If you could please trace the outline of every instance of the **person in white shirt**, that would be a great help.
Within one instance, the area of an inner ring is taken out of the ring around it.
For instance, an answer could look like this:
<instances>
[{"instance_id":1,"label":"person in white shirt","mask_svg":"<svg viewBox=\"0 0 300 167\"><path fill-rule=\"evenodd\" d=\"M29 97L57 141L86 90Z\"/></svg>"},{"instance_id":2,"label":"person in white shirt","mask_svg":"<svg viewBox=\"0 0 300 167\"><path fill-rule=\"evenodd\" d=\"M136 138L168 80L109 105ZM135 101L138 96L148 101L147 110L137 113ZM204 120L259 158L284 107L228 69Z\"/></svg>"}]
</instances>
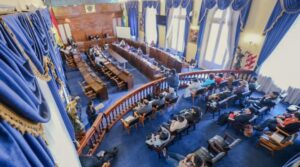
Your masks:
<instances>
[{"instance_id":1,"label":"person in white shirt","mask_svg":"<svg viewBox=\"0 0 300 167\"><path fill-rule=\"evenodd\" d=\"M144 142L147 144L151 146L158 147L159 147L166 143L170 139L171 135L170 133L165 127L161 126L161 131L159 133L155 134L151 134L151 138L148 139Z\"/></svg>"},{"instance_id":2,"label":"person in white shirt","mask_svg":"<svg viewBox=\"0 0 300 167\"><path fill-rule=\"evenodd\" d=\"M107 62L106 61L106 59L101 55L96 54L95 61L96 64L101 65L101 63Z\"/></svg>"},{"instance_id":3,"label":"person in white shirt","mask_svg":"<svg viewBox=\"0 0 300 167\"><path fill-rule=\"evenodd\" d=\"M186 127L188 123L187 120L188 119L183 118L185 117L179 116L175 119L177 120L173 120L171 121L170 130L171 133L177 131L175 130L180 130Z\"/></svg>"},{"instance_id":4,"label":"person in white shirt","mask_svg":"<svg viewBox=\"0 0 300 167\"><path fill-rule=\"evenodd\" d=\"M188 86L185 91L184 96L186 98L191 97L192 93L197 93L195 92L201 88L201 84L198 80L197 78L194 78L190 84Z\"/></svg>"}]
</instances>

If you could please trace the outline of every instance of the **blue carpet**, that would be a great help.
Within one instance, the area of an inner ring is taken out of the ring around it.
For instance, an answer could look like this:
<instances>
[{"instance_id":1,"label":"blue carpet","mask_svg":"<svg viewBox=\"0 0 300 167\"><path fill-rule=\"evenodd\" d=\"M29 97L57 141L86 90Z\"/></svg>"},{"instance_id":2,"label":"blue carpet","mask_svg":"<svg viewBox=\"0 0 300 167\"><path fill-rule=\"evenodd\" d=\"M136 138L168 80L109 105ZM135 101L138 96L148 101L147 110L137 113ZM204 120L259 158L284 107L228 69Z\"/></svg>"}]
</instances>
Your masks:
<instances>
[{"instance_id":1,"label":"blue carpet","mask_svg":"<svg viewBox=\"0 0 300 167\"><path fill-rule=\"evenodd\" d=\"M192 131L187 135L184 135L181 139L177 139L174 144L169 147L168 151L179 153L185 155L192 152L201 146L207 147L207 140L217 134L224 134L224 132L228 132L234 136L242 139L242 142L232 149L227 156L215 164L216 167L277 167L281 166L290 158L294 155L299 152L300 144L299 140L293 145L281 151L276 152L274 157L271 156L270 152L261 147L256 147L256 143L261 133L255 133L253 137L247 138L242 135L235 132L230 128L226 128L226 126L219 126L216 122L217 118L213 119L210 114L206 114L202 120L196 125L196 130ZM168 165L163 158L159 159L157 153L149 149L144 142L147 135L156 131L161 124L169 119L171 114L175 113L187 107L191 107L191 99L180 98L176 104L171 108L166 109L162 115L158 114L156 119L146 121L145 127L138 126L140 127L138 129L132 128L130 136L124 129L119 121L106 135L100 147L97 151L102 150L110 149L115 146L119 148L119 153L113 164L114 167L163 167ZM264 119L276 115L285 111L285 105L279 104ZM228 111L235 110L238 108L231 107L225 110ZM262 120L258 120L260 123Z\"/></svg>"}]
</instances>

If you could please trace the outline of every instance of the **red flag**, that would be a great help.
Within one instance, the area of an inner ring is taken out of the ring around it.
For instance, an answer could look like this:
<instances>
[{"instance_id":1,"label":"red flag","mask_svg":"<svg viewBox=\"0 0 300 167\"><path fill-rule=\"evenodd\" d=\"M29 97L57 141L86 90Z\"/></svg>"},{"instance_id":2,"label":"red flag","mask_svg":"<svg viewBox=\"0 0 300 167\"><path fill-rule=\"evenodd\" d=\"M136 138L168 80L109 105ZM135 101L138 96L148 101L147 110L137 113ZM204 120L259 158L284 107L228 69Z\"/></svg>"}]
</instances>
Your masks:
<instances>
[{"instance_id":1,"label":"red flag","mask_svg":"<svg viewBox=\"0 0 300 167\"><path fill-rule=\"evenodd\" d=\"M53 26L53 30L52 30L54 33L56 38L56 42L60 45L64 45L62 44L61 35L58 28L58 24L54 14L53 9L54 8L50 7L50 13L51 21Z\"/></svg>"}]
</instances>

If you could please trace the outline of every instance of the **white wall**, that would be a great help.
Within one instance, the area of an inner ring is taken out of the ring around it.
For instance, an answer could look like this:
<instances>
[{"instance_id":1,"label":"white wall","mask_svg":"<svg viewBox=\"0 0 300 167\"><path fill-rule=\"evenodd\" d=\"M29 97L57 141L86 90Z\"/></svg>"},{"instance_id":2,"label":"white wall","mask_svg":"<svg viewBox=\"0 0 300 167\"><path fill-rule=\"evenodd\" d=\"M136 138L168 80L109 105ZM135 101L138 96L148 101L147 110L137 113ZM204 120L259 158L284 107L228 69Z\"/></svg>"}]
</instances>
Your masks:
<instances>
[{"instance_id":1,"label":"white wall","mask_svg":"<svg viewBox=\"0 0 300 167\"><path fill-rule=\"evenodd\" d=\"M42 81L38 79L38 83L46 100L50 110L51 114L51 118L49 122L45 124L43 124L44 126L45 135L48 146L49 149L52 154L56 164L60 167L81 167L81 165L78 158L78 155L65 126L64 127L63 119L62 119L57 106L48 85L45 81Z\"/></svg>"},{"instance_id":2,"label":"white wall","mask_svg":"<svg viewBox=\"0 0 300 167\"><path fill-rule=\"evenodd\" d=\"M2 5L6 5L16 7L18 11L25 10L26 10L26 5L34 5L36 7L43 7L45 6L42 0L0 0L0 6Z\"/></svg>"}]
</instances>

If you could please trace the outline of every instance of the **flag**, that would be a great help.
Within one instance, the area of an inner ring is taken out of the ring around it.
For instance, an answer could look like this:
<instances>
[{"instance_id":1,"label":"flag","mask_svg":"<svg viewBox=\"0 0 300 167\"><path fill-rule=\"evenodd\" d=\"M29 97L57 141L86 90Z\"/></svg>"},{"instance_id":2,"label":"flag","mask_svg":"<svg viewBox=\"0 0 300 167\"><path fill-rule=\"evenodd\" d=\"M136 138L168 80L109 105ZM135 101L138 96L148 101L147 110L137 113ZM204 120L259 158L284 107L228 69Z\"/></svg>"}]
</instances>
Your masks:
<instances>
[{"instance_id":1,"label":"flag","mask_svg":"<svg viewBox=\"0 0 300 167\"><path fill-rule=\"evenodd\" d=\"M61 39L61 35L59 31L58 30L58 24L54 14L53 9L54 8L50 7L50 14L52 25L52 31L54 34L56 42L58 45L63 46L62 40Z\"/></svg>"}]
</instances>

